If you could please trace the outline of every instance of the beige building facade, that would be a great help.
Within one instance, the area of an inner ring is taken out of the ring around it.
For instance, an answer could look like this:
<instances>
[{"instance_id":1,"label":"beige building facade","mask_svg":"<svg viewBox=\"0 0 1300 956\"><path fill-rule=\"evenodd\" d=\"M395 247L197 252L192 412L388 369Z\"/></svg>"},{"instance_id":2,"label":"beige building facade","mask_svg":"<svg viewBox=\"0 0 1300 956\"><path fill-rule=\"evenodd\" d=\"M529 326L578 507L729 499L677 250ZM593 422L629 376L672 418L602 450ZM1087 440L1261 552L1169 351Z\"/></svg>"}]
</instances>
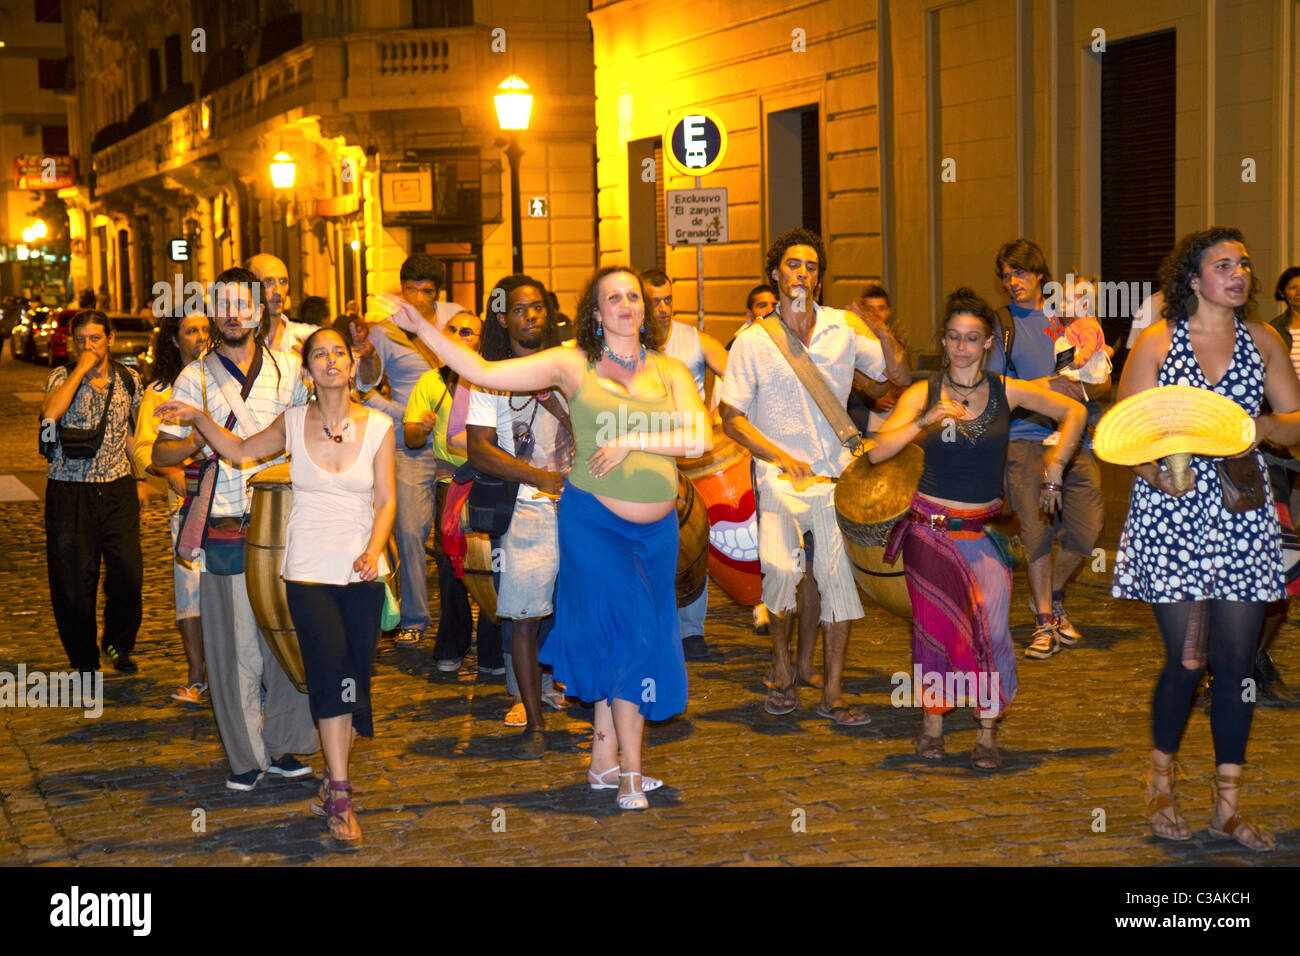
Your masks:
<instances>
[{"instance_id":1,"label":"beige building facade","mask_svg":"<svg viewBox=\"0 0 1300 956\"><path fill-rule=\"evenodd\" d=\"M595 264L591 41L581 0L437 2L385 0L238 0L164 4L139 0L65 2L65 24L78 78L71 122L71 144L89 172L84 185L63 192L75 227L88 237L84 256L73 266L95 287L106 283L114 302L139 308L162 282L182 292L187 281L207 281L258 252L273 252L288 264L294 308L307 295L323 296L335 316L365 295L395 289L402 259L416 250L434 253L449 270L446 297L479 312L486 289L511 269L510 186L493 99L498 83L517 72L535 94L529 129L520 134L522 196L544 199L545 217L523 219L524 268L569 302ZM275 187L270 165L283 152L295 166L292 187Z\"/></svg>"},{"instance_id":2,"label":"beige building facade","mask_svg":"<svg viewBox=\"0 0 1300 956\"><path fill-rule=\"evenodd\" d=\"M745 307L745 292L762 277L763 254L773 238L792 225L815 226L829 245L825 303L845 306L869 279L885 282L915 349L933 348L942 297L958 285L968 285L997 305L1005 301L994 277L994 255L1001 242L1023 235L1040 242L1058 279L1075 269L1119 283L1154 282L1159 259L1180 235L1212 224L1235 225L1244 231L1261 286L1260 312L1273 315L1272 288L1279 272L1300 257L1296 146L1300 120L1300 2L1296 0L894 0L823 0L819 2L596 0L591 17L595 41L601 260L665 265L676 280L679 317L695 308L695 249L667 246L637 160L654 153L671 112L704 107L723 119L731 138L726 158L703 184L728 188L730 242L704 248L705 323L717 336L729 336ZM659 164L660 191L693 184Z\"/></svg>"}]
</instances>

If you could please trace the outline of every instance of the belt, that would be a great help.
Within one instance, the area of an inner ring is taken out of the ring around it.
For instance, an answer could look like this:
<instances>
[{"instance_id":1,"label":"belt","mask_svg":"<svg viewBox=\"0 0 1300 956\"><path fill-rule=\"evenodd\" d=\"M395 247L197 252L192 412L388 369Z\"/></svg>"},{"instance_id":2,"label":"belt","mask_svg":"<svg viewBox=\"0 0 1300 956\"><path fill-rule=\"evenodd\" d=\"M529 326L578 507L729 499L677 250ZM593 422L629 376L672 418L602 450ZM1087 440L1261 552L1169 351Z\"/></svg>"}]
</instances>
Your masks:
<instances>
[{"instance_id":1,"label":"belt","mask_svg":"<svg viewBox=\"0 0 1300 956\"><path fill-rule=\"evenodd\" d=\"M911 509L908 516L911 521L926 527L935 532L963 531L973 533L980 533L985 525L993 521L995 517L981 518L957 518L942 514L931 514Z\"/></svg>"},{"instance_id":2,"label":"belt","mask_svg":"<svg viewBox=\"0 0 1300 956\"><path fill-rule=\"evenodd\" d=\"M242 529L247 523L247 516L225 517L209 517L208 522L208 526L213 529L223 531L237 531Z\"/></svg>"}]
</instances>

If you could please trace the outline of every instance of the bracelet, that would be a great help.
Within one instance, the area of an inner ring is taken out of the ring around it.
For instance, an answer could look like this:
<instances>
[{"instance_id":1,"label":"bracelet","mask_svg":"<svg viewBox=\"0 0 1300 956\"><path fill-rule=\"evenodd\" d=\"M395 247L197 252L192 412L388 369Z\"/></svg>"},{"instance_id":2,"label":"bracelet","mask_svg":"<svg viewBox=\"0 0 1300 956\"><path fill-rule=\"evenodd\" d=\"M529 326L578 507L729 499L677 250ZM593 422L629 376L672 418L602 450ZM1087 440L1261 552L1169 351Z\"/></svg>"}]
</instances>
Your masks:
<instances>
[{"instance_id":1,"label":"bracelet","mask_svg":"<svg viewBox=\"0 0 1300 956\"><path fill-rule=\"evenodd\" d=\"M1061 491L1063 485L1045 481L1040 484L1040 489L1046 491Z\"/></svg>"}]
</instances>

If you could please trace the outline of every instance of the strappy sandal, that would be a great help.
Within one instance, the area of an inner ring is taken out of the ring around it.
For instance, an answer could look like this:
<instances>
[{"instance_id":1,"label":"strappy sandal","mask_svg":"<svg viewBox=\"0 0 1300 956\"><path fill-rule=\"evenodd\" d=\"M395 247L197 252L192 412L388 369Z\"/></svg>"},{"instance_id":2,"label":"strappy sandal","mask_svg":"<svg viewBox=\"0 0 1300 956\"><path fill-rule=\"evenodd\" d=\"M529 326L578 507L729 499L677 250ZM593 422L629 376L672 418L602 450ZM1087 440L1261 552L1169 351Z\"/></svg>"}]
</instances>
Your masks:
<instances>
[{"instance_id":1,"label":"strappy sandal","mask_svg":"<svg viewBox=\"0 0 1300 956\"><path fill-rule=\"evenodd\" d=\"M329 795L330 779L328 764L323 771L322 781L317 800L313 801L309 804L310 811L317 816L330 817L330 799Z\"/></svg>"},{"instance_id":2,"label":"strappy sandal","mask_svg":"<svg viewBox=\"0 0 1300 956\"><path fill-rule=\"evenodd\" d=\"M617 802L620 809L625 810L647 810L649 805L644 790L634 790L628 793L618 795ZM625 773L621 772L617 775L621 778L628 777L643 777L640 772L631 772Z\"/></svg>"},{"instance_id":3,"label":"strappy sandal","mask_svg":"<svg viewBox=\"0 0 1300 956\"><path fill-rule=\"evenodd\" d=\"M1260 828L1251 821L1244 812L1237 810L1223 823L1216 825L1215 821L1218 817L1218 804L1223 798L1223 791L1236 791L1240 789L1241 774L1231 775L1216 773L1213 789L1213 793L1216 804L1215 814L1209 825L1209 833L1215 838L1233 840L1245 848L1258 852L1272 852L1277 848L1272 834ZM1252 834L1257 842L1249 842Z\"/></svg>"},{"instance_id":4,"label":"strappy sandal","mask_svg":"<svg viewBox=\"0 0 1300 956\"><path fill-rule=\"evenodd\" d=\"M917 755L926 760L935 761L942 759L945 755L944 740L943 735L933 736L922 734L915 741L915 751Z\"/></svg>"},{"instance_id":5,"label":"strappy sandal","mask_svg":"<svg viewBox=\"0 0 1300 956\"><path fill-rule=\"evenodd\" d=\"M619 789L617 783L608 782L606 778L612 773L617 774L620 769L620 765L616 765L603 772L598 774L589 769L587 773L587 782L591 790ZM648 793L663 786L663 781L647 775L642 775L642 792Z\"/></svg>"},{"instance_id":6,"label":"strappy sandal","mask_svg":"<svg viewBox=\"0 0 1300 956\"><path fill-rule=\"evenodd\" d=\"M350 795L352 788L349 781L331 781L329 788L329 809L328 824L331 836L337 841L353 847L361 844L362 836L359 824L356 818Z\"/></svg>"},{"instance_id":7,"label":"strappy sandal","mask_svg":"<svg viewBox=\"0 0 1300 956\"><path fill-rule=\"evenodd\" d=\"M972 769L982 773L991 773L1000 770L1003 766L999 750L996 745L987 746L977 742L971 753L970 761Z\"/></svg>"},{"instance_id":8,"label":"strappy sandal","mask_svg":"<svg viewBox=\"0 0 1300 956\"><path fill-rule=\"evenodd\" d=\"M1174 777L1176 765L1175 759L1171 756L1168 763L1161 767L1152 759L1147 779L1147 789L1152 793L1145 797L1146 810L1151 824L1153 835L1158 838L1178 842L1189 840L1192 834L1176 803L1173 792ZM1169 781L1169 789L1165 791L1156 790L1152 783L1152 777L1166 777ZM1174 828L1175 832L1162 832L1158 827L1163 824L1166 828Z\"/></svg>"}]
</instances>

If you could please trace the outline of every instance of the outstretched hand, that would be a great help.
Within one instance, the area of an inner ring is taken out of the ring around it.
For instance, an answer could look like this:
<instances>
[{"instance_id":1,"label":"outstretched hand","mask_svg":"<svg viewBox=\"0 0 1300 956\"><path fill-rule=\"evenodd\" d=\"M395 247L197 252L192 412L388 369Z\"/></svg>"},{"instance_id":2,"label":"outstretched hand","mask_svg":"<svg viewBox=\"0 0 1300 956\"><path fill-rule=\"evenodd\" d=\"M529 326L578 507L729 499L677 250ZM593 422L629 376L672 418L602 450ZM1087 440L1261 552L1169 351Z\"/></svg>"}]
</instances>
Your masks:
<instances>
[{"instance_id":1,"label":"outstretched hand","mask_svg":"<svg viewBox=\"0 0 1300 956\"><path fill-rule=\"evenodd\" d=\"M181 401L175 400L170 400L159 405L154 412L154 418L162 420L170 420L184 424L191 425L200 418L204 416L204 412L200 409Z\"/></svg>"},{"instance_id":2,"label":"outstretched hand","mask_svg":"<svg viewBox=\"0 0 1300 956\"><path fill-rule=\"evenodd\" d=\"M401 297L386 293L374 295L375 299L380 308L387 312L397 326L406 332L416 333L425 320L414 306Z\"/></svg>"}]
</instances>

